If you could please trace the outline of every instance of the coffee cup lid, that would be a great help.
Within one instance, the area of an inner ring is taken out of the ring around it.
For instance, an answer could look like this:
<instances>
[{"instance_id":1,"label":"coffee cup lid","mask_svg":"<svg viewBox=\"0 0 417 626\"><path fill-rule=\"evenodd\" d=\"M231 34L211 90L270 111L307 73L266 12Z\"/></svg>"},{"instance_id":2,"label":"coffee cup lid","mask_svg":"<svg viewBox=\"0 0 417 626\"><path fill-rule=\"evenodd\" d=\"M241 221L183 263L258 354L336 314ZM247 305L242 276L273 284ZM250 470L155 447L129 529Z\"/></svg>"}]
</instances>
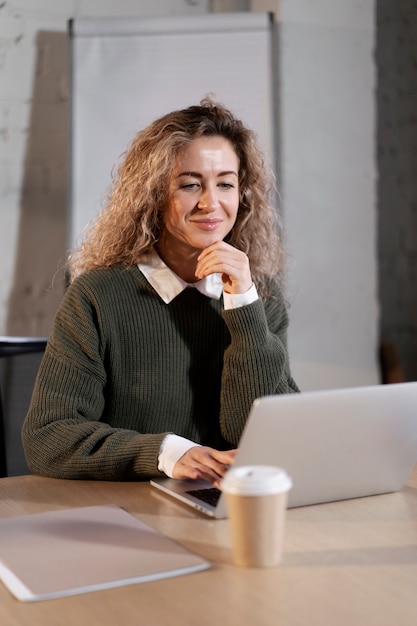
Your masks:
<instances>
[{"instance_id":1,"label":"coffee cup lid","mask_svg":"<svg viewBox=\"0 0 417 626\"><path fill-rule=\"evenodd\" d=\"M251 465L232 468L228 471L222 480L220 486L222 491L226 493L241 495L266 495L288 491L292 486L292 481L284 469L278 467L263 465Z\"/></svg>"}]
</instances>

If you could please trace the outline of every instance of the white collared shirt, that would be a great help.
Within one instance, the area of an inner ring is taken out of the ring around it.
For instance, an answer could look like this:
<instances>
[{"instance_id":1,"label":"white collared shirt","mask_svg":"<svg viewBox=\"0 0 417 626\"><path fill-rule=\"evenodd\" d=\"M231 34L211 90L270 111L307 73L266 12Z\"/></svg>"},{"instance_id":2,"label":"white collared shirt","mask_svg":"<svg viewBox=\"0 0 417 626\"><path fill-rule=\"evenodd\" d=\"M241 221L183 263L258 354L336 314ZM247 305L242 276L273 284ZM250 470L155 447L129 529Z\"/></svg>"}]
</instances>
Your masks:
<instances>
[{"instance_id":1,"label":"white collared shirt","mask_svg":"<svg viewBox=\"0 0 417 626\"><path fill-rule=\"evenodd\" d=\"M230 309L235 308L249 304L258 299L256 287L252 284L251 288L246 292L242 294L230 294L223 291L223 286L220 274L212 274L194 283L187 283L171 270L154 250L145 260L138 264L139 269L165 303L168 304L185 289L188 287L193 287L200 291L205 296L218 300L223 295L224 309Z\"/></svg>"},{"instance_id":2,"label":"white collared shirt","mask_svg":"<svg viewBox=\"0 0 417 626\"><path fill-rule=\"evenodd\" d=\"M250 304L259 298L254 284L245 294L230 294L223 292L223 286L220 274L212 274L194 283L188 283L184 281L169 268L159 256L155 250L138 265L139 269L164 302L168 304L184 290L188 287L193 287L199 290L205 296L219 300L223 294L224 309L231 309ZM189 449L199 444L174 434L168 434L162 443L158 459L158 469L171 478L176 463Z\"/></svg>"}]
</instances>

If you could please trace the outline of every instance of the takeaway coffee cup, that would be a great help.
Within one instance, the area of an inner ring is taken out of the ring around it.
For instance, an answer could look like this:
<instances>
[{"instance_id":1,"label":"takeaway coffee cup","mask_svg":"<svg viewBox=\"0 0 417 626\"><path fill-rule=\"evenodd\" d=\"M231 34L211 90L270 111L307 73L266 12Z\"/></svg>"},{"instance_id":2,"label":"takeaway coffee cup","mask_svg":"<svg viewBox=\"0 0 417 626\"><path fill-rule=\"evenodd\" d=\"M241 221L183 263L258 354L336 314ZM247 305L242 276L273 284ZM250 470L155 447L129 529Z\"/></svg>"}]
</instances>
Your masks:
<instances>
[{"instance_id":1,"label":"takeaway coffee cup","mask_svg":"<svg viewBox=\"0 0 417 626\"><path fill-rule=\"evenodd\" d=\"M221 482L221 489L225 494L232 539L233 559L236 564L243 567L264 567L276 565L281 561L285 519L287 504L288 492L292 485L291 479L283 469L274 466L258 465L231 468Z\"/></svg>"}]
</instances>

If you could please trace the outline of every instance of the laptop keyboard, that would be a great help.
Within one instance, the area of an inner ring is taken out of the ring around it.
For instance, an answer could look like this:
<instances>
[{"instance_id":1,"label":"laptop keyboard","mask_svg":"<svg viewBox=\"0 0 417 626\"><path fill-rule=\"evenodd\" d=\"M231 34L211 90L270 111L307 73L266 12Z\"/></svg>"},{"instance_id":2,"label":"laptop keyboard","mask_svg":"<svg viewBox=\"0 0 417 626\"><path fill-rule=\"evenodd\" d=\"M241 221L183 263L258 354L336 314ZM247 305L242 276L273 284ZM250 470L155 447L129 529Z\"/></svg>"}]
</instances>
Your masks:
<instances>
[{"instance_id":1,"label":"laptop keyboard","mask_svg":"<svg viewBox=\"0 0 417 626\"><path fill-rule=\"evenodd\" d=\"M215 507L217 504L221 494L221 492L219 489L212 487L213 488L208 488L192 490L185 492L199 499L206 503Z\"/></svg>"}]
</instances>

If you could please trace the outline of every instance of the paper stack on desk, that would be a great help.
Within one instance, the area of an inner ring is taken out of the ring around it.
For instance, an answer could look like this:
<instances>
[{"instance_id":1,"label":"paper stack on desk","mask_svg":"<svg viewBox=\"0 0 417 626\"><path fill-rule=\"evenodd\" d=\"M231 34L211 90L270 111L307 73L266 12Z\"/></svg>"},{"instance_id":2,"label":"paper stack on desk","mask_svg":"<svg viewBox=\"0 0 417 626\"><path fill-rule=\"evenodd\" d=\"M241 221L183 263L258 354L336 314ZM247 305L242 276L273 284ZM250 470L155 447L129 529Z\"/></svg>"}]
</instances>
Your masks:
<instances>
[{"instance_id":1,"label":"paper stack on desk","mask_svg":"<svg viewBox=\"0 0 417 626\"><path fill-rule=\"evenodd\" d=\"M40 513L0 519L0 578L6 586L19 600L32 601L49 599L170 577L199 571L210 567L209 562L156 531L116 505L101 505Z\"/></svg>"}]
</instances>

